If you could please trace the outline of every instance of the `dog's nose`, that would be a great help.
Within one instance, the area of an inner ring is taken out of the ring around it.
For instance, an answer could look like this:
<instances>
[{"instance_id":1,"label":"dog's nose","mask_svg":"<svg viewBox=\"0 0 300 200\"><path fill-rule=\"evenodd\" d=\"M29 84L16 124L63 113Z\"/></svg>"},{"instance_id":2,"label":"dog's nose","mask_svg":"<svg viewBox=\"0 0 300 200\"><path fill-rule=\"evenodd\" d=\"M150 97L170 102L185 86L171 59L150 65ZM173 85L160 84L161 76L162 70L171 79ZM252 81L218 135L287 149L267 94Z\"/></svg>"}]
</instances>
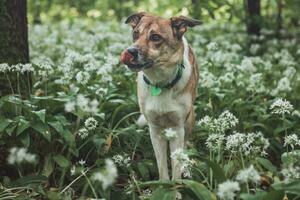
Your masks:
<instances>
[{"instance_id":1,"label":"dog's nose","mask_svg":"<svg viewBox=\"0 0 300 200\"><path fill-rule=\"evenodd\" d=\"M134 57L134 60L138 58L138 49L134 47L130 47L126 50Z\"/></svg>"}]
</instances>

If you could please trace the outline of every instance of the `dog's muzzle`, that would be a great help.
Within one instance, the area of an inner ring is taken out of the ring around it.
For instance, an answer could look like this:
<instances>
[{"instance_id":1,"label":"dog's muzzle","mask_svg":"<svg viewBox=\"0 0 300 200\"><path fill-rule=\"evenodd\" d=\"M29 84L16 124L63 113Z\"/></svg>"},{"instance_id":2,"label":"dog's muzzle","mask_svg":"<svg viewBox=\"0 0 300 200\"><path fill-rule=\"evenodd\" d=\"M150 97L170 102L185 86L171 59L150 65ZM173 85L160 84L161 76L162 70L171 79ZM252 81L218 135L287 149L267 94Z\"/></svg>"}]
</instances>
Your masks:
<instances>
[{"instance_id":1,"label":"dog's muzzle","mask_svg":"<svg viewBox=\"0 0 300 200\"><path fill-rule=\"evenodd\" d=\"M144 69L147 68L151 67L153 65L153 61L149 60L141 59L139 54L139 50L137 48L133 47L129 47L122 52L121 57L121 63L122 63L128 66L128 68L134 71L139 71Z\"/></svg>"}]
</instances>

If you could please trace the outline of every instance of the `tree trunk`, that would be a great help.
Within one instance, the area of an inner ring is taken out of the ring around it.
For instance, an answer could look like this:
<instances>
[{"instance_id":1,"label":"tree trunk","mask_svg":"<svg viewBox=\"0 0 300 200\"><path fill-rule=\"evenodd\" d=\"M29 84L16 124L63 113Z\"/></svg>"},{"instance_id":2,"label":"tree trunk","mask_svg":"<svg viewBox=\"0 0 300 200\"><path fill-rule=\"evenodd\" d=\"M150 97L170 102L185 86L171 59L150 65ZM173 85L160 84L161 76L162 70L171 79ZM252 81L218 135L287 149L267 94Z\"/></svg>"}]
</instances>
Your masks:
<instances>
[{"instance_id":1,"label":"tree trunk","mask_svg":"<svg viewBox=\"0 0 300 200\"><path fill-rule=\"evenodd\" d=\"M280 31L282 28L282 16L283 4L282 0L277 0L277 25L276 29L277 37L280 37Z\"/></svg>"},{"instance_id":2,"label":"tree trunk","mask_svg":"<svg viewBox=\"0 0 300 200\"><path fill-rule=\"evenodd\" d=\"M19 63L29 63L29 58L28 34L26 10L26 0L0 0L0 63L7 63L11 65ZM20 74L16 72L9 72L7 73L0 73L0 97L9 94L14 93L18 93L19 90L22 95L28 94L28 87L30 87L31 80L30 78L30 74Z\"/></svg>"},{"instance_id":3,"label":"tree trunk","mask_svg":"<svg viewBox=\"0 0 300 200\"><path fill-rule=\"evenodd\" d=\"M253 35L259 35L260 31L261 20L260 11L260 0L245 0L246 6L246 13L247 30L248 34Z\"/></svg>"}]
</instances>

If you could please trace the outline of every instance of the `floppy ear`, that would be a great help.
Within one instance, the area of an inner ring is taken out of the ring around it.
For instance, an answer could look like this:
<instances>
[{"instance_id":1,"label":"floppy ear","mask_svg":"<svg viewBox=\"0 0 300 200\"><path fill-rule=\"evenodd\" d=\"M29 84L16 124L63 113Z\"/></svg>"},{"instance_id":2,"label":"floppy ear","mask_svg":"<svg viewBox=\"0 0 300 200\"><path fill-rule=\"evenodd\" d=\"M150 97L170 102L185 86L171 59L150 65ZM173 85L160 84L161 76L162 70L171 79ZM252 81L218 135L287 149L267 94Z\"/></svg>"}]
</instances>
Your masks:
<instances>
[{"instance_id":1,"label":"floppy ear","mask_svg":"<svg viewBox=\"0 0 300 200\"><path fill-rule=\"evenodd\" d=\"M146 12L141 12L133 14L127 18L125 22L127 24L129 24L133 27L131 28L135 28L138 24L140 21L142 17L146 15Z\"/></svg>"},{"instance_id":2,"label":"floppy ear","mask_svg":"<svg viewBox=\"0 0 300 200\"><path fill-rule=\"evenodd\" d=\"M169 20L171 20L171 26L173 30L174 36L178 38L178 39L182 39L181 38L186 31L187 31L187 27L193 27L201 24L201 21L193 19L188 18L184 16L181 16L177 17L173 17Z\"/></svg>"}]
</instances>

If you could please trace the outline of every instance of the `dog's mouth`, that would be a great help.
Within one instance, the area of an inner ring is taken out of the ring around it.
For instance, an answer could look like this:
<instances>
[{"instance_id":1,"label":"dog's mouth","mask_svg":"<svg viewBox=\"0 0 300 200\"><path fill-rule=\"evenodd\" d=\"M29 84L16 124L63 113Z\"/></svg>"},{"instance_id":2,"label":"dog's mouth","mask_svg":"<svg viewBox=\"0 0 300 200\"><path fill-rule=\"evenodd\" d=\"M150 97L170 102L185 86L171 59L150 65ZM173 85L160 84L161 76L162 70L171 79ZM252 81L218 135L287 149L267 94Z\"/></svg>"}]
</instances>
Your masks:
<instances>
[{"instance_id":1,"label":"dog's mouth","mask_svg":"<svg viewBox=\"0 0 300 200\"><path fill-rule=\"evenodd\" d=\"M127 52L129 51L125 50L126 51L122 52L120 61L124 64L131 70L136 72L149 68L153 66L153 61L149 59L140 59L136 57L132 56L133 55Z\"/></svg>"}]
</instances>

